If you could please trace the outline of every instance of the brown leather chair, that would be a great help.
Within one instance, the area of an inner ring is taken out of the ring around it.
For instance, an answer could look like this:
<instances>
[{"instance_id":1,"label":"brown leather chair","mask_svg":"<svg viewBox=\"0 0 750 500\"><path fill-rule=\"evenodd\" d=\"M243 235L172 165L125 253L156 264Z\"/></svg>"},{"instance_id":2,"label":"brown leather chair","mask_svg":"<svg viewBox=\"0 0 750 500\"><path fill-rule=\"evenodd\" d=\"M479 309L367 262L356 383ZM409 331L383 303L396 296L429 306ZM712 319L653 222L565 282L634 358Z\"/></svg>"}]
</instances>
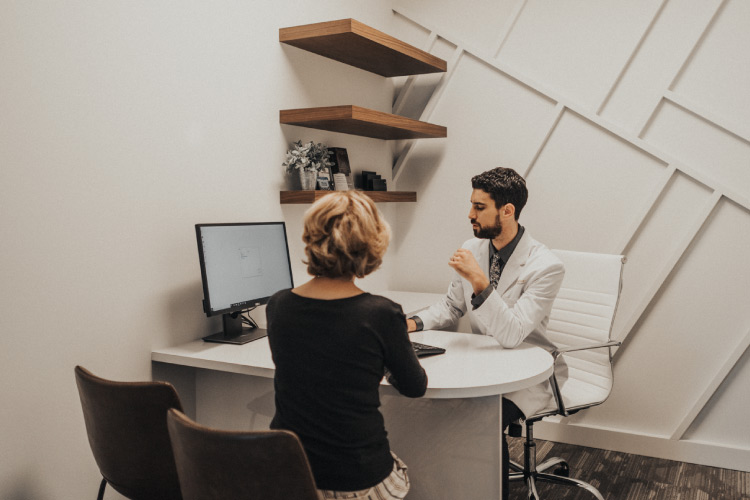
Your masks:
<instances>
[{"instance_id":1,"label":"brown leather chair","mask_svg":"<svg viewBox=\"0 0 750 500\"><path fill-rule=\"evenodd\" d=\"M98 500L102 499L107 484L126 497L133 500L178 500L182 498L166 423L167 410L171 408L183 409L173 386L165 382L116 382L99 378L80 366L76 366L75 374L90 446L103 478L99 491Z\"/></svg>"},{"instance_id":2,"label":"brown leather chair","mask_svg":"<svg viewBox=\"0 0 750 500\"><path fill-rule=\"evenodd\" d=\"M184 500L251 500L319 500L309 463L299 440L295 434L283 430L253 432L247 431L224 431L207 428L192 421L181 412L173 409L168 411L167 421Z\"/></svg>"}]
</instances>

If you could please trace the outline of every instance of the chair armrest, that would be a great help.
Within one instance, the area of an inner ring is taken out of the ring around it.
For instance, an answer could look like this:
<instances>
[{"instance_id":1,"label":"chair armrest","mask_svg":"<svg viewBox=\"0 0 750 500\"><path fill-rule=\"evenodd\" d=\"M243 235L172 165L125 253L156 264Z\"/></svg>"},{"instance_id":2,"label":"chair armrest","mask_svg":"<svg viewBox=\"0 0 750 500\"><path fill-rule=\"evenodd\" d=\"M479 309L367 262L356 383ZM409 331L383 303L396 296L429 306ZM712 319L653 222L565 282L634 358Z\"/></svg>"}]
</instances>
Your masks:
<instances>
[{"instance_id":1,"label":"chair armrest","mask_svg":"<svg viewBox=\"0 0 750 500\"><path fill-rule=\"evenodd\" d=\"M619 341L610 341L605 343L584 345L580 346L574 346L558 349L552 352L553 359L553 363L555 366L560 355L570 352L599 348L620 346L622 343ZM553 369L553 373L549 379L552 389L554 398L560 415L567 417L569 413L565 407L558 383Z\"/></svg>"},{"instance_id":2,"label":"chair armrest","mask_svg":"<svg viewBox=\"0 0 750 500\"><path fill-rule=\"evenodd\" d=\"M609 342L598 344L593 344L577 346L572 346L565 348L556 349L556 350L552 352L553 358L557 359L560 354L564 354L570 352L593 349L597 348L612 347L620 346L623 343L619 341L609 341Z\"/></svg>"}]
</instances>

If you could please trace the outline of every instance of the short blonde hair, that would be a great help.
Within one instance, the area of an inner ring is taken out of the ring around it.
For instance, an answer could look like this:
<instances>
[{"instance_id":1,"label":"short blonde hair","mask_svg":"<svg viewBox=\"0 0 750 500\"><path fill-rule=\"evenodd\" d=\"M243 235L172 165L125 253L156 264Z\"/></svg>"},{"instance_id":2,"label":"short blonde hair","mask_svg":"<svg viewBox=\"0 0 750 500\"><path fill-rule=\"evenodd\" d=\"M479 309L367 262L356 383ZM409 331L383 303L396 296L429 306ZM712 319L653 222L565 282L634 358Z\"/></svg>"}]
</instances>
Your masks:
<instances>
[{"instance_id":1,"label":"short blonde hair","mask_svg":"<svg viewBox=\"0 0 750 500\"><path fill-rule=\"evenodd\" d=\"M334 191L315 202L305 214L303 236L307 260L302 262L308 266L308 273L314 276L323 276L331 278L361 278L371 273L380 266L390 240L390 228L370 198L356 191Z\"/></svg>"}]
</instances>

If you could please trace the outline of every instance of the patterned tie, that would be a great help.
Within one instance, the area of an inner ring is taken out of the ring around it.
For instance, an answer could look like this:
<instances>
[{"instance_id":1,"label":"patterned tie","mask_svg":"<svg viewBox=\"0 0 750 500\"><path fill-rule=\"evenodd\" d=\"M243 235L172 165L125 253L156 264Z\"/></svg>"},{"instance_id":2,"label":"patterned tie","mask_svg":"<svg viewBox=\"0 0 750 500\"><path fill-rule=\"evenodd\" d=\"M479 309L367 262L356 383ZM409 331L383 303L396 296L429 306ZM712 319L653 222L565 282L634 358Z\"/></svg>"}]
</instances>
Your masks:
<instances>
[{"instance_id":1,"label":"patterned tie","mask_svg":"<svg viewBox=\"0 0 750 500\"><path fill-rule=\"evenodd\" d=\"M497 288L497 285L500 277L501 271L502 261L500 257L499 252L495 252L492 257L490 268L490 283L493 288Z\"/></svg>"}]
</instances>

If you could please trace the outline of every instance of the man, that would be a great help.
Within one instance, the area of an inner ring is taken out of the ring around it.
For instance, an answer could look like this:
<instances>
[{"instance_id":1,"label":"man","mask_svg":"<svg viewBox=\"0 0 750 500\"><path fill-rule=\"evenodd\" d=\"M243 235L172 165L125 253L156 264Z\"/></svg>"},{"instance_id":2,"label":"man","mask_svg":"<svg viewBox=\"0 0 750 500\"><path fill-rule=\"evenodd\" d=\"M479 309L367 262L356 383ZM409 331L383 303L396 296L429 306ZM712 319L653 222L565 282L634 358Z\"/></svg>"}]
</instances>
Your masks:
<instances>
[{"instance_id":1,"label":"man","mask_svg":"<svg viewBox=\"0 0 750 500\"><path fill-rule=\"evenodd\" d=\"M449 265L456 271L445 298L407 321L408 331L445 328L454 325L460 317L468 312L473 333L493 336L504 348L513 348L524 342L553 351L556 347L545 335L553 302L560 288L564 274L563 264L549 249L532 238L517 221L529 195L524 179L512 169L500 167L483 173L472 178L471 208L469 214L475 238L469 240L450 257ZM502 409L504 429L512 421L532 415L554 403L549 381L542 384L504 395ZM508 444L503 442L503 496L508 499ZM555 369L559 382L564 381L568 372L564 363Z\"/></svg>"}]
</instances>

